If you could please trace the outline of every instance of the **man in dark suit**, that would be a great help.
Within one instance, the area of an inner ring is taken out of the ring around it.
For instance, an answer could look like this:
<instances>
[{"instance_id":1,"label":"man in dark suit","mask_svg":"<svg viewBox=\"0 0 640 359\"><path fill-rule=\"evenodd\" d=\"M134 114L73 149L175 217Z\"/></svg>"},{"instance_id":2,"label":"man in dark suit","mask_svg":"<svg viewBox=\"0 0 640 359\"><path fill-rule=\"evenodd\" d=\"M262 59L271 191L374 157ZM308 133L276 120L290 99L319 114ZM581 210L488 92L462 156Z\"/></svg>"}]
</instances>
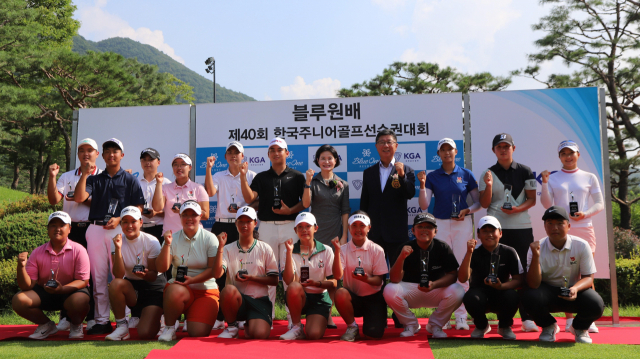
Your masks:
<instances>
[{"instance_id":1,"label":"man in dark suit","mask_svg":"<svg viewBox=\"0 0 640 359\"><path fill-rule=\"evenodd\" d=\"M376 147L381 160L376 164L366 169L363 174L363 183L361 197L360 209L368 213L371 219L371 229L367 238L382 246L391 266L394 264L397 257L399 247L409 240L408 227L407 201L415 196L415 174L412 168L400 162L396 161L394 155L398 146L396 134L391 130L386 129L379 132L376 137Z\"/></svg>"}]
</instances>

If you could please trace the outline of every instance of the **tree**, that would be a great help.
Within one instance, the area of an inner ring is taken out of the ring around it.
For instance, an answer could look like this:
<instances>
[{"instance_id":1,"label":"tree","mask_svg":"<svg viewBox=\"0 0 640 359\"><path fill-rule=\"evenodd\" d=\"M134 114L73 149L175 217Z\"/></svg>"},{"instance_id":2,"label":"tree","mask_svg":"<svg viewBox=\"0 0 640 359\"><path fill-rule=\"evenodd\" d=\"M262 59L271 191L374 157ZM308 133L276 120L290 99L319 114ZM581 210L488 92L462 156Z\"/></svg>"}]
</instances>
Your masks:
<instances>
[{"instance_id":1,"label":"tree","mask_svg":"<svg viewBox=\"0 0 640 359\"><path fill-rule=\"evenodd\" d=\"M631 204L638 201L640 197L629 198L630 186L636 185L630 176L637 171L638 160L637 145L640 140L640 131L638 119L640 115L640 107L637 102L640 95L640 58L636 56L640 46L640 1L624 0L541 0L541 4L556 4L547 15L534 25L532 29L546 32L545 36L535 42L541 51L528 56L535 65L513 73L536 79L550 87L571 86L604 86L608 92L607 110L608 126L614 136L609 140L611 158L612 180L612 194L615 202L620 206L622 228L631 228ZM566 65L578 65L581 69L570 75L551 75L545 81L539 78L540 63L557 58L562 59Z\"/></svg>"},{"instance_id":2,"label":"tree","mask_svg":"<svg viewBox=\"0 0 640 359\"><path fill-rule=\"evenodd\" d=\"M500 91L507 87L511 82L510 77L495 77L487 72L470 75L459 73L456 69L449 67L441 68L438 64L422 62L416 63L395 62L385 69L382 74L360 84L356 83L349 88L340 89L337 94L340 97L375 96L456 92L469 93L467 92Z\"/></svg>"}]
</instances>

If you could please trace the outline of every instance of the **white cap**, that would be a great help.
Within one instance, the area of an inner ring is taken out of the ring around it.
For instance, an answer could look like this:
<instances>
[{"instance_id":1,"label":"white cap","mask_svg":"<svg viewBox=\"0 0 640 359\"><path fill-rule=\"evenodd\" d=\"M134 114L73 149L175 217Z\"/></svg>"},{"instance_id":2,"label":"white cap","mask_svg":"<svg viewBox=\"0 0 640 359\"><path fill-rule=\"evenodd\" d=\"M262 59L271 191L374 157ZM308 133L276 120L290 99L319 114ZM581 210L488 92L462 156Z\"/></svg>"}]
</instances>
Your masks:
<instances>
[{"instance_id":1,"label":"white cap","mask_svg":"<svg viewBox=\"0 0 640 359\"><path fill-rule=\"evenodd\" d=\"M80 146L85 145L89 145L97 151L99 151L96 141L90 138L86 138L82 140L81 140L78 145L77 148L80 148Z\"/></svg>"},{"instance_id":2,"label":"white cap","mask_svg":"<svg viewBox=\"0 0 640 359\"><path fill-rule=\"evenodd\" d=\"M66 212L62 211L57 211L49 215L48 222L46 223L50 223L54 218L58 218L62 220L63 222L67 224L71 224L71 217Z\"/></svg>"},{"instance_id":3,"label":"white cap","mask_svg":"<svg viewBox=\"0 0 640 359\"><path fill-rule=\"evenodd\" d=\"M232 141L227 144L226 150L229 150L230 147L236 147L237 149L240 153L244 153L244 148L242 144L240 142L236 141Z\"/></svg>"},{"instance_id":4,"label":"white cap","mask_svg":"<svg viewBox=\"0 0 640 359\"><path fill-rule=\"evenodd\" d=\"M300 212L296 218L295 223L296 228L301 222L307 223L311 225L317 225L315 216L312 213L308 212Z\"/></svg>"},{"instance_id":5,"label":"white cap","mask_svg":"<svg viewBox=\"0 0 640 359\"><path fill-rule=\"evenodd\" d=\"M180 209L180 214L181 214L186 210L188 209L192 209L196 214L201 215L202 211L200 206L198 202L191 200L183 203Z\"/></svg>"},{"instance_id":6,"label":"white cap","mask_svg":"<svg viewBox=\"0 0 640 359\"><path fill-rule=\"evenodd\" d=\"M183 159L186 164L191 166L192 164L192 162L189 156L188 155L181 153L179 153L175 155L172 160L172 165L175 160L176 159L180 158Z\"/></svg>"},{"instance_id":7,"label":"white cap","mask_svg":"<svg viewBox=\"0 0 640 359\"><path fill-rule=\"evenodd\" d=\"M236 214L236 219L237 219L241 216L247 216L251 218L253 220L257 220L257 216L256 212L252 207L248 206L244 206L244 207L239 208Z\"/></svg>"},{"instance_id":8,"label":"white cap","mask_svg":"<svg viewBox=\"0 0 640 359\"><path fill-rule=\"evenodd\" d=\"M287 144L285 140L281 138L277 137L276 137L272 139L269 144L269 148L274 145L276 145L284 149L287 149Z\"/></svg>"},{"instance_id":9,"label":"white cap","mask_svg":"<svg viewBox=\"0 0 640 359\"><path fill-rule=\"evenodd\" d=\"M128 206L121 211L120 218L124 218L126 216L130 216L136 220L138 220L142 219L142 216L140 211L138 207L134 206Z\"/></svg>"},{"instance_id":10,"label":"white cap","mask_svg":"<svg viewBox=\"0 0 640 359\"><path fill-rule=\"evenodd\" d=\"M497 218L496 218L492 216L485 216L480 219L478 226L478 228L482 228L486 225L490 225L496 228L501 229L501 227L500 223Z\"/></svg>"},{"instance_id":11,"label":"white cap","mask_svg":"<svg viewBox=\"0 0 640 359\"><path fill-rule=\"evenodd\" d=\"M370 218L364 214L358 213L359 214L355 214L350 217L349 216L348 223L350 225L352 225L354 222L359 221L368 226L370 225Z\"/></svg>"},{"instance_id":12,"label":"white cap","mask_svg":"<svg viewBox=\"0 0 640 359\"><path fill-rule=\"evenodd\" d=\"M558 147L558 152L562 151L562 149L566 148L570 148L571 150L575 152L579 152L579 148L577 144L573 141L569 140L565 140L560 143Z\"/></svg>"},{"instance_id":13,"label":"white cap","mask_svg":"<svg viewBox=\"0 0 640 359\"><path fill-rule=\"evenodd\" d=\"M451 145L453 149L455 149L457 148L454 140L450 138L444 138L440 140L437 145L437 150L439 151L442 145L447 144Z\"/></svg>"},{"instance_id":14,"label":"white cap","mask_svg":"<svg viewBox=\"0 0 640 359\"><path fill-rule=\"evenodd\" d=\"M103 149L107 143L111 142L116 144L121 150L124 154L124 150L122 142L116 138L111 138L103 143Z\"/></svg>"}]
</instances>

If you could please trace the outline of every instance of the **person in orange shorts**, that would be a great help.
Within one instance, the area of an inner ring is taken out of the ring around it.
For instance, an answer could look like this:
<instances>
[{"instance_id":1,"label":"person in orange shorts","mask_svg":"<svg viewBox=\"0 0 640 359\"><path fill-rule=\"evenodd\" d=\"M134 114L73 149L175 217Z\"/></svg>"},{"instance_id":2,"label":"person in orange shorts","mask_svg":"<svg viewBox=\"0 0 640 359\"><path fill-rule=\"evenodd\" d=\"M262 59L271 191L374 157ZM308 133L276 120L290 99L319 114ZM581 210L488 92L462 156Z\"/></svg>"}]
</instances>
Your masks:
<instances>
[{"instance_id":1,"label":"person in orange shorts","mask_svg":"<svg viewBox=\"0 0 640 359\"><path fill-rule=\"evenodd\" d=\"M222 262L223 245L214 234L200 227L200 222L202 215L202 210L197 201L185 201L180 208L180 218L183 229L177 232L174 241L173 234L170 230L164 234L164 243L157 261L157 271L162 272L168 270L173 263L172 278L164 289L163 306L166 326L157 340L162 341L176 340L175 323L179 316L184 313L189 324L187 331L191 337L205 337L209 335L216 319L219 307L219 292L215 279L221 277L223 273Z\"/></svg>"}]
</instances>

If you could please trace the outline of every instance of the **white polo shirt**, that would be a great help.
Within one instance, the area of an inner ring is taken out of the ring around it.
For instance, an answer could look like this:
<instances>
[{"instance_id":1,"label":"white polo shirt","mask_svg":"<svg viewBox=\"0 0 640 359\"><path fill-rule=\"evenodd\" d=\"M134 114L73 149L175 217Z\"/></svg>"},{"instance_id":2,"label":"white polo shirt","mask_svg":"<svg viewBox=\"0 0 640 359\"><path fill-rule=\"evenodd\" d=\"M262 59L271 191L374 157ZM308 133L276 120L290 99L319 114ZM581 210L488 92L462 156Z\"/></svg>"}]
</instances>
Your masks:
<instances>
[{"instance_id":1,"label":"white polo shirt","mask_svg":"<svg viewBox=\"0 0 640 359\"><path fill-rule=\"evenodd\" d=\"M552 245L548 237L546 237L540 240L540 256L539 260L542 274L542 281L553 286L560 287L564 286L564 281L563 276L568 276L569 280L569 286L572 286L579 281L582 275L590 275L596 273L596 268L590 246L585 240L575 236L567 235L567 239L563 248L558 249ZM530 248L527 255L527 271L530 268L532 259L532 252Z\"/></svg>"},{"instance_id":2,"label":"white polo shirt","mask_svg":"<svg viewBox=\"0 0 640 359\"><path fill-rule=\"evenodd\" d=\"M56 186L58 191L63 197L62 201L63 203L63 211L68 213L70 215L72 222L88 222L88 219L90 207L83 203L77 203L73 201L68 201L64 198L68 193L70 191L75 191L76 186L81 176L80 168L75 170L66 172L59 177ZM103 171L96 166L96 168L91 175L95 175L100 173Z\"/></svg>"},{"instance_id":3,"label":"white polo shirt","mask_svg":"<svg viewBox=\"0 0 640 359\"><path fill-rule=\"evenodd\" d=\"M123 233L123 240L121 252L125 268L125 277L131 280L144 280L132 272L133 267L137 264L137 257L140 256L140 264L144 266L148 269L148 259L153 258L157 258L161 250L161 246L157 238L152 235L142 232L140 232L140 236L133 240L129 240ZM115 252L115 244L111 240L111 253Z\"/></svg>"},{"instance_id":4,"label":"white polo shirt","mask_svg":"<svg viewBox=\"0 0 640 359\"><path fill-rule=\"evenodd\" d=\"M219 243L217 237L212 233L200 227L193 238L188 238L184 233L182 229L172 234L173 238L170 249L171 255L171 262L173 266L172 273L172 279L168 282L173 283L177 274L177 267L182 264L182 258L184 258L184 263L188 268L187 276L194 277L206 270L207 266L208 258L217 256ZM190 288L200 290L219 289L213 277L203 283L189 284Z\"/></svg>"},{"instance_id":5,"label":"white polo shirt","mask_svg":"<svg viewBox=\"0 0 640 359\"><path fill-rule=\"evenodd\" d=\"M571 171L562 169L550 175L548 184L542 183L542 190L548 190L555 205L562 207L569 213L570 209L568 204L571 200L571 193L573 193L574 200L578 203L578 210L585 213L589 208L589 199L592 194L601 192L598 180L594 174L578 169ZM579 221L572 219L570 221L572 227L592 227L592 219L589 217Z\"/></svg>"},{"instance_id":6,"label":"white polo shirt","mask_svg":"<svg viewBox=\"0 0 640 359\"><path fill-rule=\"evenodd\" d=\"M248 205L244 200L241 188L240 173L234 176L227 170L215 173L212 178L214 186L217 192L216 194L217 200L217 207L215 215L215 219L218 220L222 218L230 218L235 219L235 213L231 213L227 210L229 206L234 200L238 207L239 208ZM250 186L256 174L254 171L249 170L247 173L247 181Z\"/></svg>"},{"instance_id":7,"label":"white polo shirt","mask_svg":"<svg viewBox=\"0 0 640 359\"><path fill-rule=\"evenodd\" d=\"M334 254L331 248L314 239L315 245L315 249L313 253L309 255L309 258L305 258L304 262L304 266L309 266L309 280L322 281L333 277L332 268L334 258ZM300 274L300 269L303 265L303 258L300 254L300 240L294 244L292 256L293 261L294 271L296 274ZM306 293L317 294L325 293L326 289L322 288L309 286L304 288ZM283 247L280 258L286 258L286 246L283 245Z\"/></svg>"},{"instance_id":8,"label":"white polo shirt","mask_svg":"<svg viewBox=\"0 0 640 359\"><path fill-rule=\"evenodd\" d=\"M157 180L155 176L151 182L145 179L143 173L138 179L146 201L148 208L152 208L152 201L155 193ZM144 225L162 225L164 222L164 216L156 216L149 218L143 215L142 217ZM172 183L170 180L163 176L163 185L167 184Z\"/></svg>"},{"instance_id":9,"label":"white polo shirt","mask_svg":"<svg viewBox=\"0 0 640 359\"><path fill-rule=\"evenodd\" d=\"M226 245L223 250L223 265L227 271L227 279L226 283L234 285L242 293L253 298L258 298L268 296L268 286L251 281L242 282L236 281L236 274L241 268L247 270L249 275L256 276L278 276L278 266L271 246L262 241L255 239L253 245L245 252L241 247L239 241Z\"/></svg>"},{"instance_id":10,"label":"white polo shirt","mask_svg":"<svg viewBox=\"0 0 640 359\"><path fill-rule=\"evenodd\" d=\"M340 259L343 270L343 286L352 292L359 296L367 296L378 292L382 287L382 283L378 286L372 286L354 278L353 273L358 264L358 258L360 258L361 265L367 276L380 275L386 275L388 272L384 251L382 247L366 238L364 244L360 247L356 247L352 240L341 246L340 255Z\"/></svg>"}]
</instances>

